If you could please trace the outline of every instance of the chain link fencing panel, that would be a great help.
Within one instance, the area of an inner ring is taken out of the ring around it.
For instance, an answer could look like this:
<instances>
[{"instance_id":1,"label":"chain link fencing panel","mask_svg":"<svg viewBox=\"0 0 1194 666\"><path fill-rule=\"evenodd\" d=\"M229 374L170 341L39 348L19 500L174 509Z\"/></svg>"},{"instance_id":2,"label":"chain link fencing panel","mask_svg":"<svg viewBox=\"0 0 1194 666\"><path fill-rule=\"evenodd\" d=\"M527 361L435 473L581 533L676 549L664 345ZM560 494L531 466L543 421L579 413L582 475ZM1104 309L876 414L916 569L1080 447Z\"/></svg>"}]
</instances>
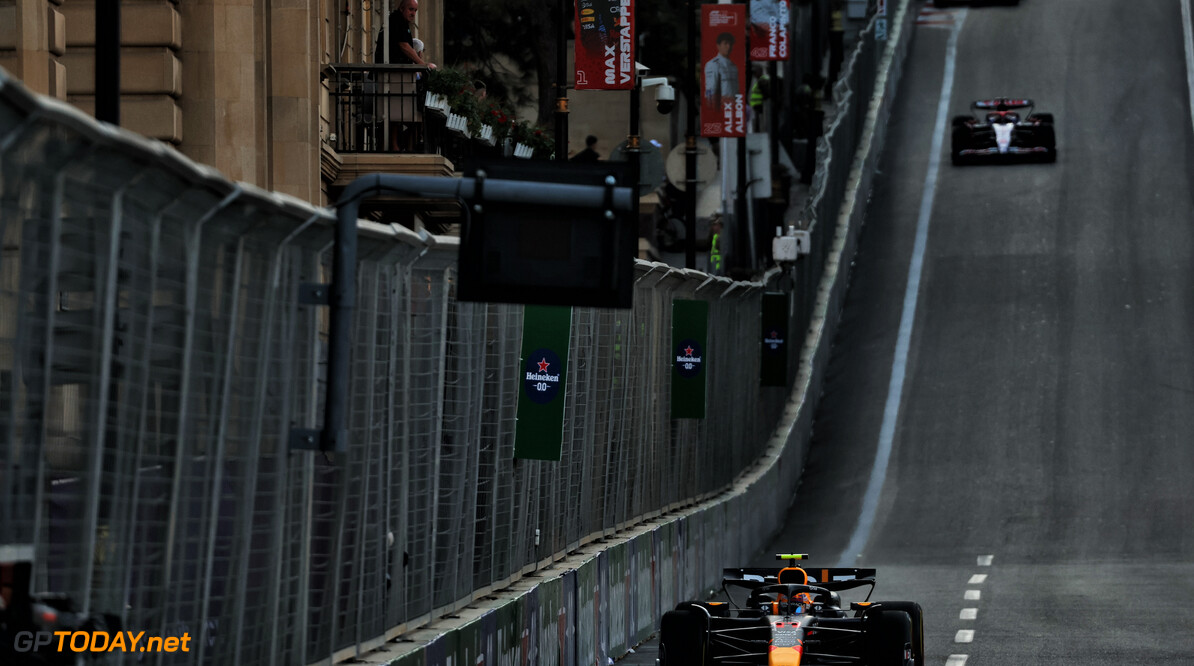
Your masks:
<instances>
[{"instance_id":1,"label":"chain link fencing panel","mask_svg":"<svg viewBox=\"0 0 1194 666\"><path fill-rule=\"evenodd\" d=\"M454 240L425 238L363 222L352 373L349 451L332 456L291 450L291 430L320 427L328 324L322 309L299 303L299 284L322 281L330 270L331 213L227 180L158 144L97 124L65 106L32 97L9 78L0 90L0 231L5 242L0 271L0 429L2 433L0 539L35 546L34 592L66 593L81 611L118 615L124 627L157 635L191 635L193 650L161 655L162 663L303 663L364 649L444 615L593 539L720 489L761 452L785 392L758 388L757 315L762 287L641 263L632 310L574 309L562 459L559 463L512 459L522 307L456 301ZM676 422L668 417L671 300L676 296L711 300L710 348L722 362L709 370L709 419Z\"/></svg>"}]
</instances>

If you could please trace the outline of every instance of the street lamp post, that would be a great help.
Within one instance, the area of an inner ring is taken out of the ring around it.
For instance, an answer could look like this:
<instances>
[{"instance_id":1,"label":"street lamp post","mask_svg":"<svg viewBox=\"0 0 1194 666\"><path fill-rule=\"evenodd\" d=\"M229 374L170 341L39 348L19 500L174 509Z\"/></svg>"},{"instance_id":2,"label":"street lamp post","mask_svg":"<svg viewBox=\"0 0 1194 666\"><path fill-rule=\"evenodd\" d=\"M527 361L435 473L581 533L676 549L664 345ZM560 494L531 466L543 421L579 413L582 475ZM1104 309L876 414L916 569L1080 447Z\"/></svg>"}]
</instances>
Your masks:
<instances>
[{"instance_id":1,"label":"street lamp post","mask_svg":"<svg viewBox=\"0 0 1194 666\"><path fill-rule=\"evenodd\" d=\"M567 32L566 21L568 17L568 0L558 0L559 21L557 21L556 86L557 95L555 113L555 152L557 160L564 161L568 159L568 126L567 69L566 38Z\"/></svg>"},{"instance_id":2,"label":"street lamp post","mask_svg":"<svg viewBox=\"0 0 1194 666\"><path fill-rule=\"evenodd\" d=\"M697 121L699 90L697 59L697 40L695 22L696 9L693 0L686 0L687 14L686 20L687 36L687 57L688 75L685 80L687 90L686 165L685 213L686 257L685 264L688 269L696 269L696 250L695 241L696 229L697 161L696 131Z\"/></svg>"},{"instance_id":3,"label":"street lamp post","mask_svg":"<svg viewBox=\"0 0 1194 666\"><path fill-rule=\"evenodd\" d=\"M639 182L641 178L640 113L642 84L642 80L636 71L635 83L630 92L630 132L627 138L627 148L629 167L629 172L627 180L632 192L632 216L636 235L640 225L640 201Z\"/></svg>"},{"instance_id":4,"label":"street lamp post","mask_svg":"<svg viewBox=\"0 0 1194 666\"><path fill-rule=\"evenodd\" d=\"M120 0L98 0L95 4L95 119L116 125L120 124L120 61L121 21Z\"/></svg>"}]
</instances>

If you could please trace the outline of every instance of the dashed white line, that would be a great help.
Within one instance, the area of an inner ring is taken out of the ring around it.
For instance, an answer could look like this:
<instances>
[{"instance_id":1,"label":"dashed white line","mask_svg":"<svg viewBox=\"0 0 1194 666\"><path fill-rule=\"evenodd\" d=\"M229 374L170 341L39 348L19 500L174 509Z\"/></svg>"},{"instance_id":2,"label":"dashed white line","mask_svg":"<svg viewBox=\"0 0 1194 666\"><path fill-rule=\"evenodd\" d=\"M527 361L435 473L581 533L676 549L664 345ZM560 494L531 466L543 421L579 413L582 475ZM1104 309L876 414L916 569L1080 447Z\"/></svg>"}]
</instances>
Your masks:
<instances>
[{"instance_id":1,"label":"dashed white line","mask_svg":"<svg viewBox=\"0 0 1194 666\"><path fill-rule=\"evenodd\" d=\"M954 639L955 643L973 643L975 631L970 629L962 629L957 631ZM968 607L960 610L959 621L973 621L977 620L978 607ZM964 666L969 655L959 654L952 654L947 658L946 666ZM981 591L977 589L965 589L963 598L968 601L979 601L981 597ZM969 578L968 585L982 585L988 578L988 574L974 574ZM977 565L983 567L988 567L992 565L994 555L987 555L977 556Z\"/></svg>"}]
</instances>

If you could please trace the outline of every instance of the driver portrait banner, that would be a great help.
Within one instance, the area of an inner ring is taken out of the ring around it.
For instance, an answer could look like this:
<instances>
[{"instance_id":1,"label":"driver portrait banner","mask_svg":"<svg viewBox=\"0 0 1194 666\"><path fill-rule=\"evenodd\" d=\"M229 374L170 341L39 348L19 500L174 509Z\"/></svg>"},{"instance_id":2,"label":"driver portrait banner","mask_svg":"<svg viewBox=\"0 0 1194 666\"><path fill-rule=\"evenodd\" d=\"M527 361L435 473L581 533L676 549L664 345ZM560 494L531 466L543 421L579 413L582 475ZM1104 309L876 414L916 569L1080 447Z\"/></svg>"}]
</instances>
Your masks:
<instances>
[{"instance_id":1,"label":"driver portrait banner","mask_svg":"<svg viewBox=\"0 0 1194 666\"><path fill-rule=\"evenodd\" d=\"M513 458L557 461L561 459L568 349L570 339L572 307L527 305L524 310L523 323L523 338L517 376L517 404Z\"/></svg>"},{"instance_id":2,"label":"driver portrait banner","mask_svg":"<svg viewBox=\"0 0 1194 666\"><path fill-rule=\"evenodd\" d=\"M707 301L698 300L674 299L672 303L672 341L669 360L672 366L671 399L671 418L706 418L706 399L708 316L709 305Z\"/></svg>"},{"instance_id":3,"label":"driver portrait banner","mask_svg":"<svg viewBox=\"0 0 1194 666\"><path fill-rule=\"evenodd\" d=\"M751 0L749 4L750 14L750 61L783 61L788 59L789 51L789 28L790 6L789 0Z\"/></svg>"},{"instance_id":4,"label":"driver portrait banner","mask_svg":"<svg viewBox=\"0 0 1194 666\"><path fill-rule=\"evenodd\" d=\"M629 90L635 86L635 49L634 0L576 0L575 13L575 75L574 88L580 90Z\"/></svg>"},{"instance_id":5,"label":"driver portrait banner","mask_svg":"<svg viewBox=\"0 0 1194 666\"><path fill-rule=\"evenodd\" d=\"M745 75L747 54L746 43L746 5L707 4L701 6L701 76L700 135L704 137L746 137Z\"/></svg>"}]
</instances>

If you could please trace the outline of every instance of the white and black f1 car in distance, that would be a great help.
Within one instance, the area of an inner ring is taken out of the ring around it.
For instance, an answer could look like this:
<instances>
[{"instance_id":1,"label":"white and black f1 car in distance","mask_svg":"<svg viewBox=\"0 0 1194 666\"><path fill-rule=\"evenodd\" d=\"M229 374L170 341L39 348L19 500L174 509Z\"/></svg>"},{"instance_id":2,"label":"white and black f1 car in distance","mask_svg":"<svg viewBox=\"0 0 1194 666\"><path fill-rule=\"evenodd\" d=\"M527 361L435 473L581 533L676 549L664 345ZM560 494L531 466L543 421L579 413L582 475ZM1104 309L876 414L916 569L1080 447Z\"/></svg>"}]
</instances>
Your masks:
<instances>
[{"instance_id":1,"label":"white and black f1 car in distance","mask_svg":"<svg viewBox=\"0 0 1194 666\"><path fill-rule=\"evenodd\" d=\"M991 162L1026 161L1055 162L1057 155L1053 115L1048 113L1033 113L1034 103L1028 99L995 98L972 102L972 115L955 116L952 123L951 158L954 165L977 164Z\"/></svg>"},{"instance_id":2,"label":"white and black f1 car in distance","mask_svg":"<svg viewBox=\"0 0 1194 666\"><path fill-rule=\"evenodd\" d=\"M811 665L924 666L923 615L920 604L908 601L869 601L875 585L875 569L849 568L806 568L788 566L781 568L740 568L723 570L723 590L730 601L716 602L685 601L661 617L658 666L806 666ZM839 593L868 587L864 600L852 602L844 607ZM776 555L779 560L807 559L807 555Z\"/></svg>"}]
</instances>

